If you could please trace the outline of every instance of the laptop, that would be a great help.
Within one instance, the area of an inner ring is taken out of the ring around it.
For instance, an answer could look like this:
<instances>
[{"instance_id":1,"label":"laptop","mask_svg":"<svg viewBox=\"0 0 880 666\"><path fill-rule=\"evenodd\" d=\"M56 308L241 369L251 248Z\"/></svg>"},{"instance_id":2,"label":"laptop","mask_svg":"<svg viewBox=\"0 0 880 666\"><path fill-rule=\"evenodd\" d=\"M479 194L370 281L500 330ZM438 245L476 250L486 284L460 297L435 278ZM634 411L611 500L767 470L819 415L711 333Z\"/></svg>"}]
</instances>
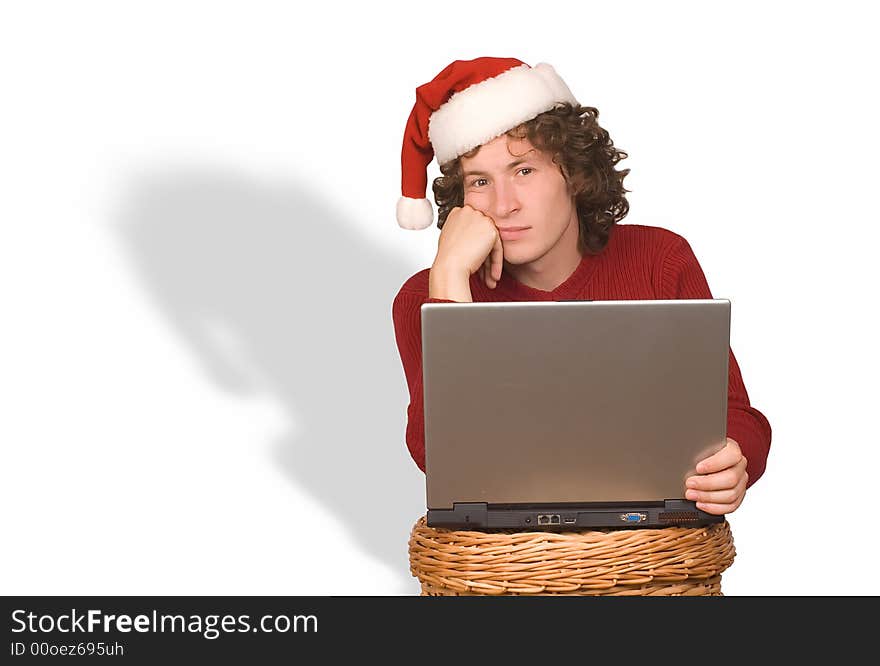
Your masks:
<instances>
[{"instance_id":1,"label":"laptop","mask_svg":"<svg viewBox=\"0 0 880 666\"><path fill-rule=\"evenodd\" d=\"M674 525L700 526L724 521L724 516L708 514L684 497L686 479L694 474L697 462L723 448L726 438L730 301L725 299L683 299L673 300L542 301L490 303L425 303L421 308L425 434L427 525L436 527L557 529L574 528L653 528Z\"/></svg>"}]
</instances>

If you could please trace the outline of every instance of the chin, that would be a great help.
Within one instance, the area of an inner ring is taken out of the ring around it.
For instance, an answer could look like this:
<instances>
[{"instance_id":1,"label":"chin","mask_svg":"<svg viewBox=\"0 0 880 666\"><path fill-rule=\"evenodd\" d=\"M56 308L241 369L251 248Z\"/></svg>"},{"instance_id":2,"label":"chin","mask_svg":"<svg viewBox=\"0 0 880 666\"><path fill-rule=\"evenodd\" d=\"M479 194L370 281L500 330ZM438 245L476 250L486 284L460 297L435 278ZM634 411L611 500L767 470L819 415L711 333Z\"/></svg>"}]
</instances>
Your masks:
<instances>
[{"instance_id":1,"label":"chin","mask_svg":"<svg viewBox=\"0 0 880 666\"><path fill-rule=\"evenodd\" d=\"M531 263L545 254L531 247L518 247L509 251L505 247L504 256L504 260L512 265L521 265Z\"/></svg>"}]
</instances>

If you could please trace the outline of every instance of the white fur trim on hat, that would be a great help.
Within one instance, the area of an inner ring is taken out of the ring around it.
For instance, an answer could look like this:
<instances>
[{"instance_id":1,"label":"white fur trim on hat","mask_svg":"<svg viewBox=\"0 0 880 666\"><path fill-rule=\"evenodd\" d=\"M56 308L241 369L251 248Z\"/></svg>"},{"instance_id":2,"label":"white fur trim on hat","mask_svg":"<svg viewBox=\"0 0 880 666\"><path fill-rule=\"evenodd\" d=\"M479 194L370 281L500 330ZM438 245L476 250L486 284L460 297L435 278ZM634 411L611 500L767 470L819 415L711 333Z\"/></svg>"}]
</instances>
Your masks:
<instances>
[{"instance_id":1,"label":"white fur trim on hat","mask_svg":"<svg viewBox=\"0 0 880 666\"><path fill-rule=\"evenodd\" d=\"M401 197L398 201L396 210L397 220L401 228L412 230L420 230L428 228L433 222L433 209L429 200L424 198L420 199L405 197Z\"/></svg>"},{"instance_id":2,"label":"white fur trim on hat","mask_svg":"<svg viewBox=\"0 0 880 666\"><path fill-rule=\"evenodd\" d=\"M479 82L453 95L431 115L429 123L429 136L438 164L443 164L552 108L557 102L566 101L577 105L577 101L566 84L548 63L540 63L531 68L526 63L508 70L499 75Z\"/></svg>"}]
</instances>

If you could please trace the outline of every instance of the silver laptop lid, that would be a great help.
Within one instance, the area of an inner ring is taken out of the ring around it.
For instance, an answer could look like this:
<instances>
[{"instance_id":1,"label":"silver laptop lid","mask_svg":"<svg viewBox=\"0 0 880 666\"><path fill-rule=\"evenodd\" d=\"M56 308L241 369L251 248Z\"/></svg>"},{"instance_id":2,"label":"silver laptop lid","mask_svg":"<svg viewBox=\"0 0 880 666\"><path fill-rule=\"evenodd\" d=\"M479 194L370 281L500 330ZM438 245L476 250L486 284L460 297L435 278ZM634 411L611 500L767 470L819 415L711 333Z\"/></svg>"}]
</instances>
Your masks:
<instances>
[{"instance_id":1,"label":"silver laptop lid","mask_svg":"<svg viewBox=\"0 0 880 666\"><path fill-rule=\"evenodd\" d=\"M454 502L482 502L503 504L658 501L683 497L685 479L695 472L696 462L722 448L726 437L730 301L725 299L475 303L427 303L421 307L427 499L428 509L452 508Z\"/></svg>"}]
</instances>

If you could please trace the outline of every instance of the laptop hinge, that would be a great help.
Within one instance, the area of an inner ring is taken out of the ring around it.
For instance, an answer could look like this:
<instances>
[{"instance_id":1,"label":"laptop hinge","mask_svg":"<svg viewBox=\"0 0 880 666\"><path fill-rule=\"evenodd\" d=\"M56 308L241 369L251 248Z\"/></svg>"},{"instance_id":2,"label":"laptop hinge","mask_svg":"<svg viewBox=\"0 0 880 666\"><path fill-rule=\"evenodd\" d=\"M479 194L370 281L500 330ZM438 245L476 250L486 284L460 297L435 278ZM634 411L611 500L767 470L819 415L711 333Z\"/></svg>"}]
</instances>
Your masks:
<instances>
[{"instance_id":1,"label":"laptop hinge","mask_svg":"<svg viewBox=\"0 0 880 666\"><path fill-rule=\"evenodd\" d=\"M454 503L452 510L446 509L428 509L427 514L427 524L430 526L436 526L441 527L445 525L455 526L461 528L461 526L471 524L477 527L487 525L487 513L488 509L486 503Z\"/></svg>"},{"instance_id":2,"label":"laptop hinge","mask_svg":"<svg viewBox=\"0 0 880 666\"><path fill-rule=\"evenodd\" d=\"M698 523L702 524L723 522L726 518L722 515L715 515L707 513L697 508L694 501L678 499L668 499L664 501L664 509L658 513L658 520L662 523L685 525L689 523Z\"/></svg>"}]
</instances>

